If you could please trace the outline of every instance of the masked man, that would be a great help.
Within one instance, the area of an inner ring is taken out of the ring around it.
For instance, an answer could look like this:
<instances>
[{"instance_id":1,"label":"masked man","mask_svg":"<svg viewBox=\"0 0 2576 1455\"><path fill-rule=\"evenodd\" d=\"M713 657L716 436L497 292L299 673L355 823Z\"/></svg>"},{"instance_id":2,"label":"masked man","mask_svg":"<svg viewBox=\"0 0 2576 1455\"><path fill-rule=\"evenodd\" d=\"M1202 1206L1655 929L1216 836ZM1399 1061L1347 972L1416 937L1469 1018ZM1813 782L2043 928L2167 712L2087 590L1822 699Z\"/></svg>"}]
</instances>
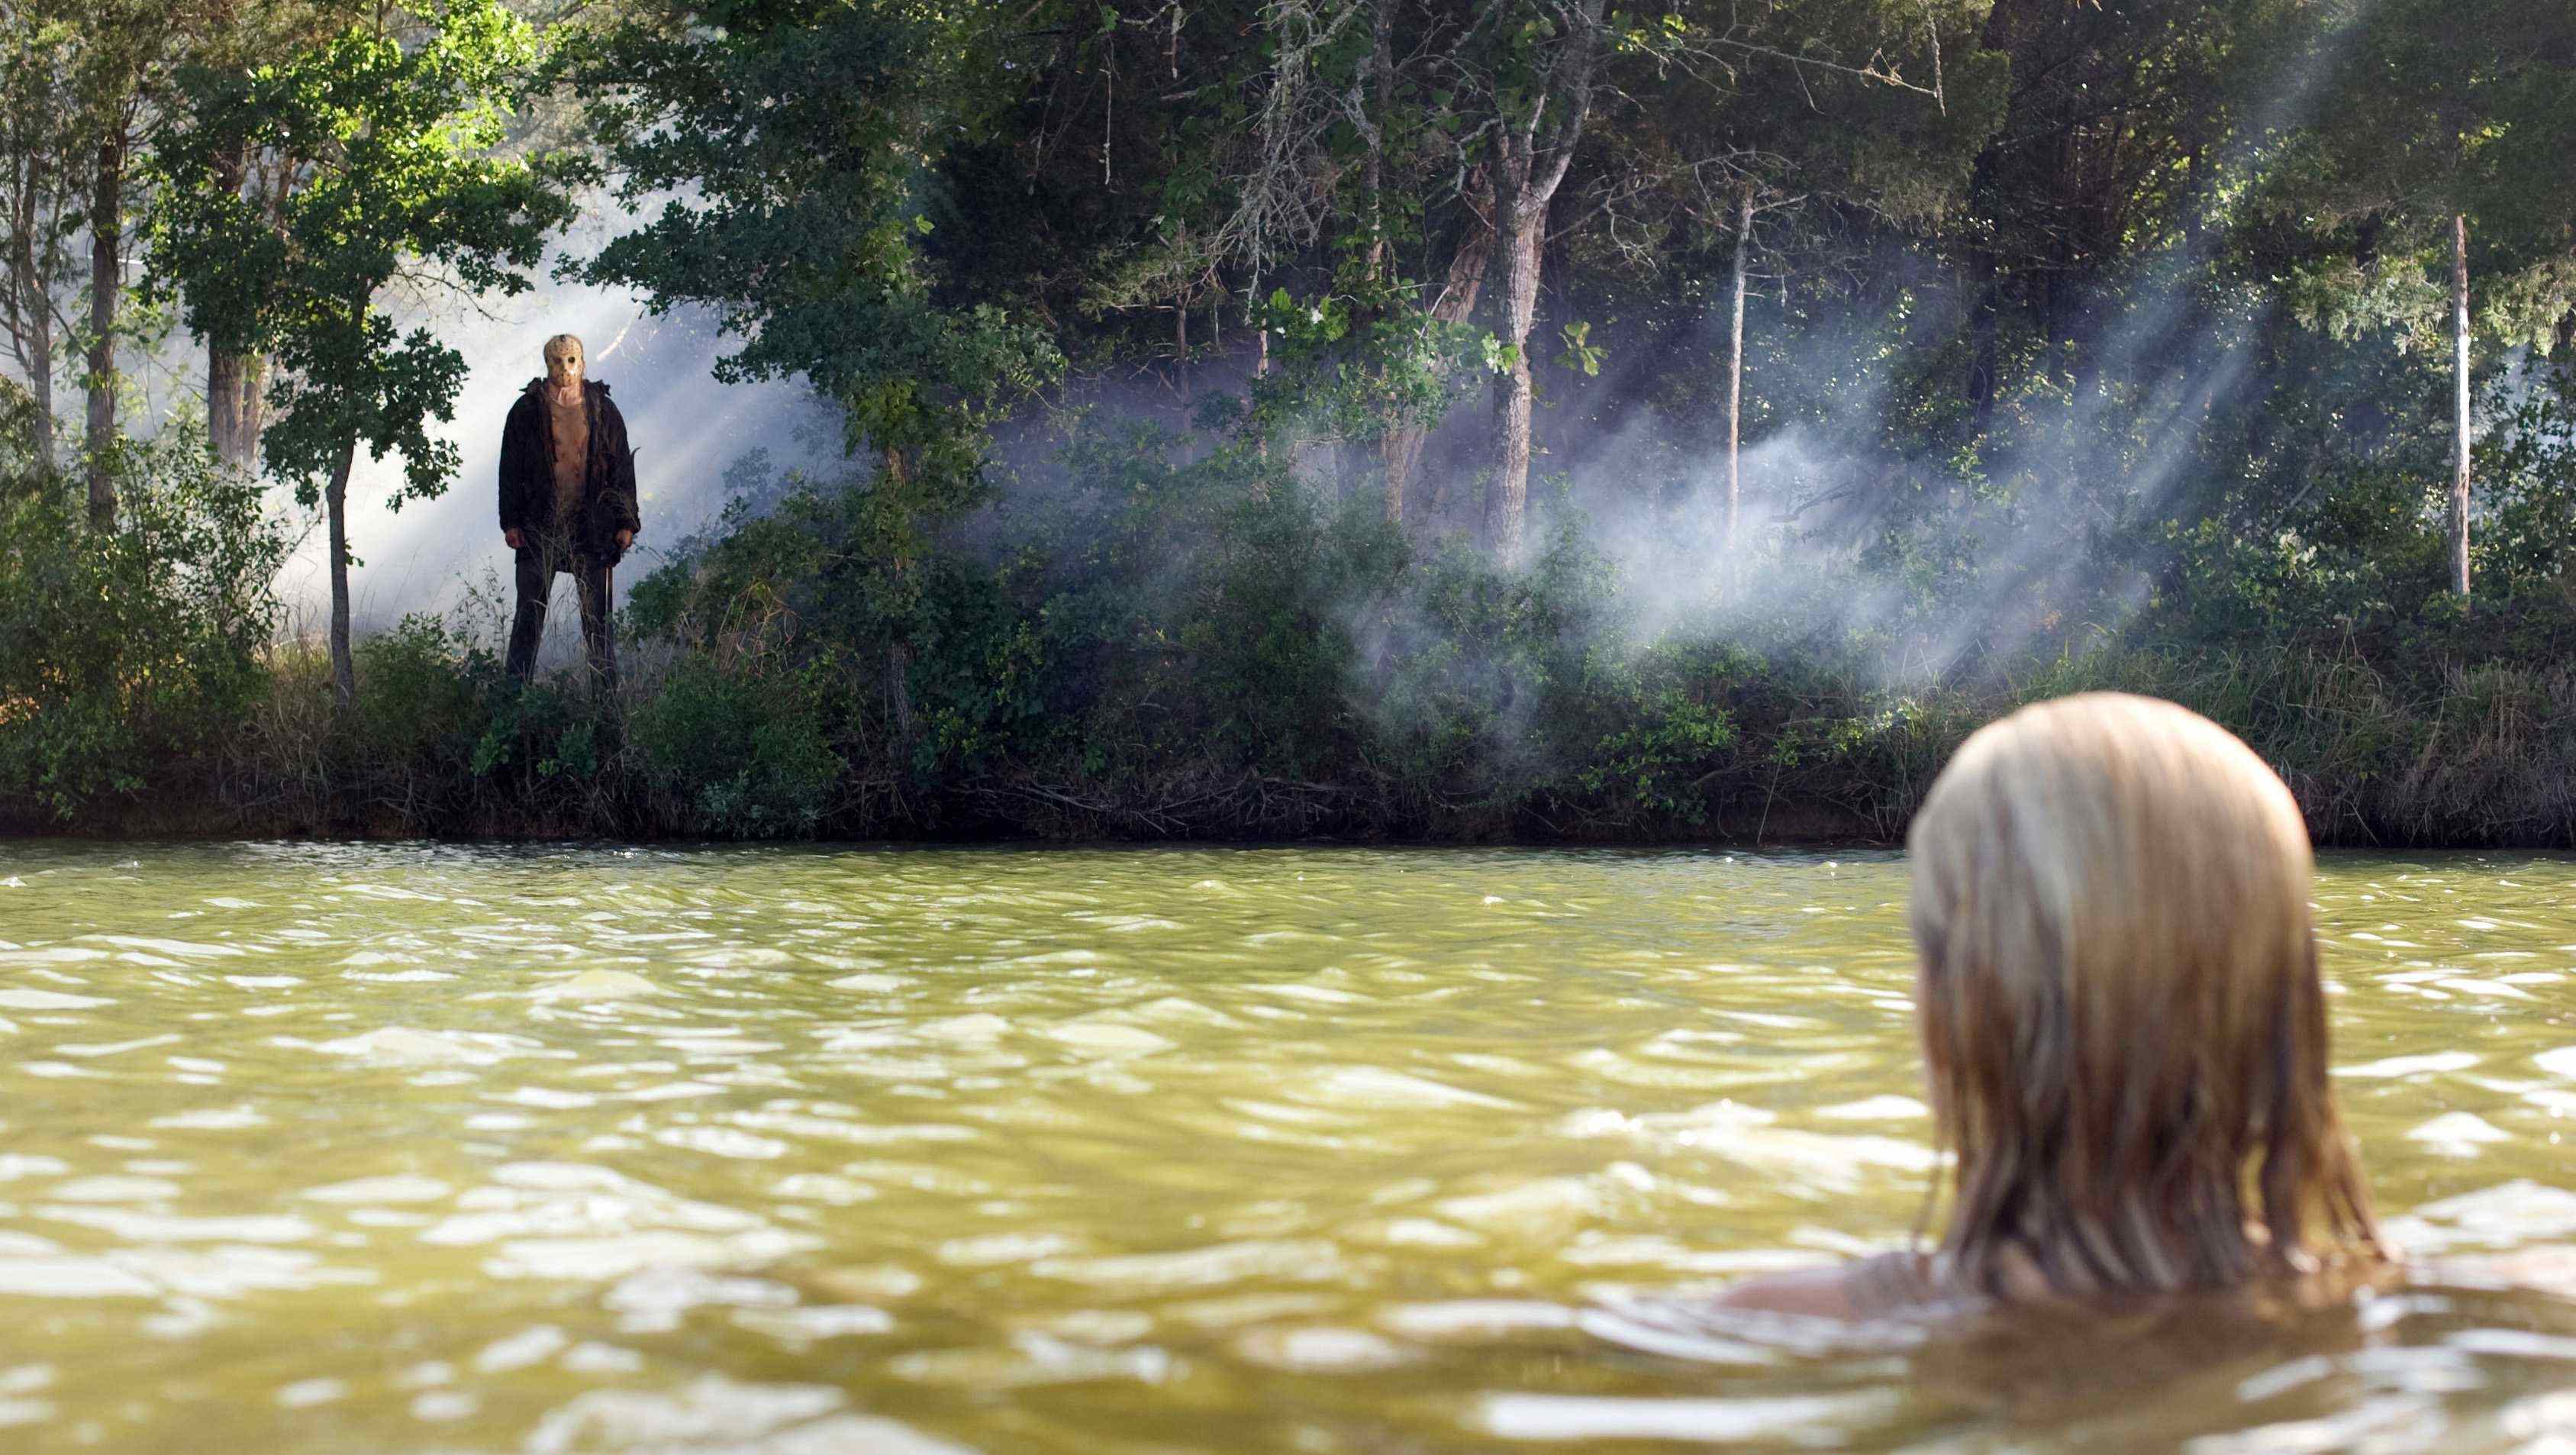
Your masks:
<instances>
[{"instance_id":1,"label":"masked man","mask_svg":"<svg viewBox=\"0 0 2576 1455\"><path fill-rule=\"evenodd\" d=\"M616 667L609 617L612 601L611 571L640 529L633 461L625 425L604 383L584 379L586 356L581 339L567 333L550 338L542 349L547 374L530 382L505 422L499 468L499 518L506 543L516 552L516 612L506 668L512 680L525 681L532 672L556 573L574 575L589 667L602 688L614 686Z\"/></svg>"}]
</instances>

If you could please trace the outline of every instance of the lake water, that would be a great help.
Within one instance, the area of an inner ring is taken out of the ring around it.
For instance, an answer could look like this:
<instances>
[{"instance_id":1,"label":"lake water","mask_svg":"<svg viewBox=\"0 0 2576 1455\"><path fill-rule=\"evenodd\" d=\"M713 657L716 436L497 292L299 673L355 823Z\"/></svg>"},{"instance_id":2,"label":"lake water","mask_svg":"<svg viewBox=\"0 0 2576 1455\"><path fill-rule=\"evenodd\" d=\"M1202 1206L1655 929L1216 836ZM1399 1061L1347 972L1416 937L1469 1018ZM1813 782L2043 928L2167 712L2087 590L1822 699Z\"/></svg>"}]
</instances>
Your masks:
<instances>
[{"instance_id":1,"label":"lake water","mask_svg":"<svg viewBox=\"0 0 2576 1455\"><path fill-rule=\"evenodd\" d=\"M556 1452L1219 1455L1732 1448L2283 1451L2576 1449L2576 1301L2576 1148L2576 862L2528 857L2329 857L2319 882L2341 1093L2391 1232L2433 1262L2409 1285L2303 1313L2092 1330L1976 1351L1681 1319L1666 1300L1734 1277L1898 1246L1921 1211L1931 1161L1916 1079L1902 859L1892 855L1342 850L584 849L417 845L0 845L0 1448L13 1451Z\"/></svg>"}]
</instances>

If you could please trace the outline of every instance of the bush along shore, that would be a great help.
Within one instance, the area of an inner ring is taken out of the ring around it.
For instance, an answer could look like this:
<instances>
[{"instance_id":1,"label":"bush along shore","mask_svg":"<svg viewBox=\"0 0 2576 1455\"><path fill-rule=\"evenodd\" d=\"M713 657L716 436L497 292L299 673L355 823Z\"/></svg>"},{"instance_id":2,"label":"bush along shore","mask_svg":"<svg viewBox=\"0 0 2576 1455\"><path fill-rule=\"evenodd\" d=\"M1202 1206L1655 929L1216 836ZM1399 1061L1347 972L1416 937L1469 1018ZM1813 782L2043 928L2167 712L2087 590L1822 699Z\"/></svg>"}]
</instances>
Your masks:
<instances>
[{"instance_id":1,"label":"bush along shore","mask_svg":"<svg viewBox=\"0 0 2576 1455\"><path fill-rule=\"evenodd\" d=\"M2034 626L2029 602L1891 596L1862 566L1778 569L1738 585L1646 581L1603 554L1571 511L1516 570L1462 544L1411 544L1365 496L1342 498L1248 448L1186 456L1168 436L1078 435L1049 490L910 562L869 552L866 486L787 489L762 512L739 511L638 583L622 616L626 669L612 698L571 668L518 688L501 673L492 627L418 617L358 640L356 706L337 709L320 646L281 638L265 586L283 550L282 526L184 439L130 453L122 465L128 527L84 532L39 494L9 506L0 662L0 817L12 831L101 835L812 838L1796 844L1897 842L1934 773L1969 731L2024 701L2109 687L2174 698L2233 728L2285 774L2322 844L2565 847L2576 843L2576 601L2546 578L2469 613L2442 589L2436 548L2409 579L2210 535L2169 540L2148 573L2102 573Z\"/></svg>"}]
</instances>

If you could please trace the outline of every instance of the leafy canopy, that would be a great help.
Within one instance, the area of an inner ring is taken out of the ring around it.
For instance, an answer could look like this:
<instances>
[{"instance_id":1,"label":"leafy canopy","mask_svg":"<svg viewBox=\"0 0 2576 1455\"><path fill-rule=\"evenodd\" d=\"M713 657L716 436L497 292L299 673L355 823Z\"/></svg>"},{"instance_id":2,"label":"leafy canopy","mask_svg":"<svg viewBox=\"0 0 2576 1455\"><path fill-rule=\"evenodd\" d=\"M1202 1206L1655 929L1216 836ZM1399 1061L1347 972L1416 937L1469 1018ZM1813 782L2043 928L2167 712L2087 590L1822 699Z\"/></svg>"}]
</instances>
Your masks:
<instances>
[{"instance_id":1,"label":"leafy canopy","mask_svg":"<svg viewBox=\"0 0 2576 1455\"><path fill-rule=\"evenodd\" d=\"M397 282L509 297L525 290L550 232L571 219L565 162L497 155L519 83L538 57L533 31L496 0L455 0L428 17L411 44L379 27L350 26L316 46L248 71L189 70L183 77L186 101L156 140L163 199L153 237L154 285L183 299L188 324L220 349L277 355L286 414L262 437L268 468L296 482L306 502L354 443L403 454L406 480L395 500L437 496L458 465L454 444L430 436L429 420L448 421L466 370L461 356L425 326L401 335L380 301ZM297 181L273 216L218 180L221 157L273 153L290 163Z\"/></svg>"}]
</instances>

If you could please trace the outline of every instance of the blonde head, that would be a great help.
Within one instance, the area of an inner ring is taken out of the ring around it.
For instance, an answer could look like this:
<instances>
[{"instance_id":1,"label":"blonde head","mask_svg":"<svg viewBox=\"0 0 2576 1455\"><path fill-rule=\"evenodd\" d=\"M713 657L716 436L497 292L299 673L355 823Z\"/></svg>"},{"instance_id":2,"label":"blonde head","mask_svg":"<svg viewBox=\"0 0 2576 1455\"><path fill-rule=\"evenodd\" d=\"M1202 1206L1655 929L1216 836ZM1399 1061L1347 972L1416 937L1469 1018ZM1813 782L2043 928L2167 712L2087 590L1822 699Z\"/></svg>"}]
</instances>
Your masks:
<instances>
[{"instance_id":1,"label":"blonde head","mask_svg":"<svg viewBox=\"0 0 2576 1455\"><path fill-rule=\"evenodd\" d=\"M1939 1136L1956 1157L1954 1208L1940 1247L1952 1277L1993 1294L2033 1272L2061 1293L2211 1288L2378 1251L2376 1230L2329 1084L2326 1018L2308 897L2314 862L2301 816L2285 785L2245 744L2212 722L2171 703L2121 694L2088 694L2030 706L1973 734L1937 779L1909 834L1922 1032Z\"/></svg>"}]
</instances>

